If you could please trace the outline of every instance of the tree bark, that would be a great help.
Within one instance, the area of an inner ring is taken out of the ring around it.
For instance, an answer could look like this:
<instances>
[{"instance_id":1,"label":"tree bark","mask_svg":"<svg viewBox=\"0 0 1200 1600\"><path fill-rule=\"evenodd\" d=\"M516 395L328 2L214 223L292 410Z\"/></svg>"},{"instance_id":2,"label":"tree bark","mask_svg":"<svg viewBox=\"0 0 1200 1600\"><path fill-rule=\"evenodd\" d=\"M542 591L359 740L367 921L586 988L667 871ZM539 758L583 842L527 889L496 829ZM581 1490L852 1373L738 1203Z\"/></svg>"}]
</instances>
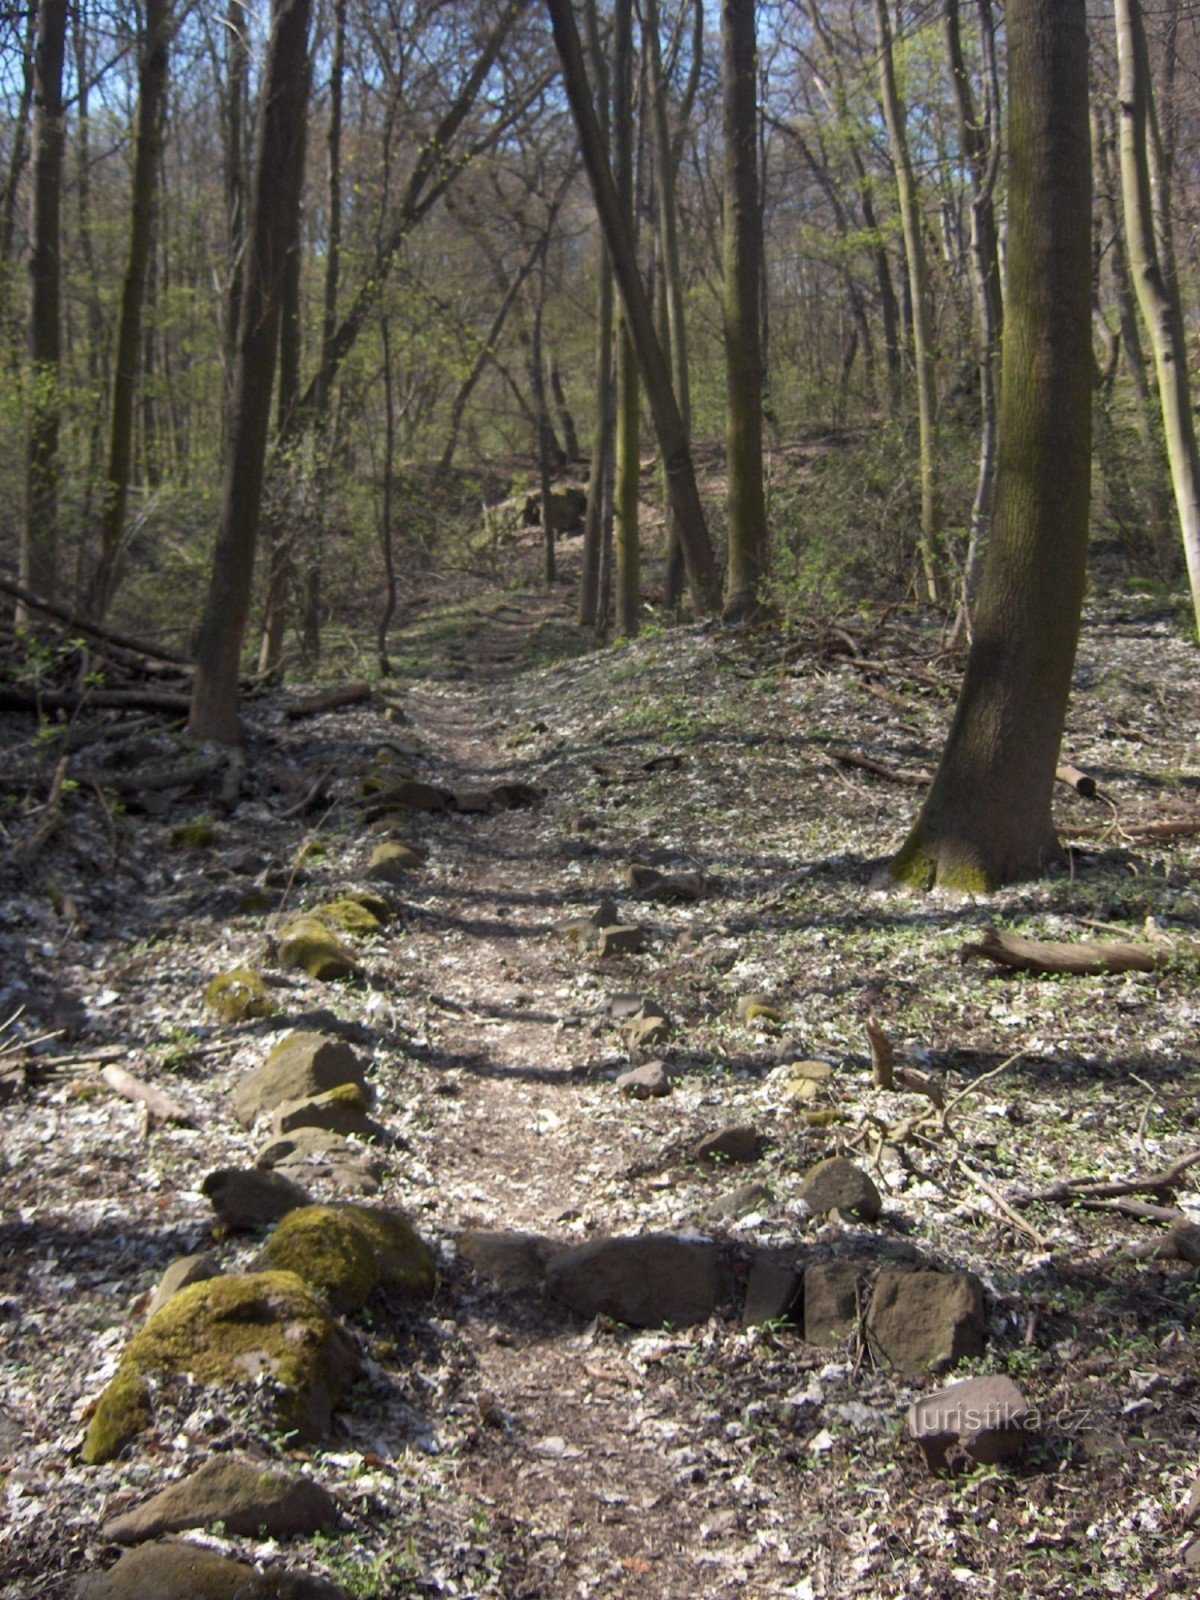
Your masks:
<instances>
[{"instance_id":1,"label":"tree bark","mask_svg":"<svg viewBox=\"0 0 1200 1600\"><path fill-rule=\"evenodd\" d=\"M716 609L718 597L718 575L696 483L689 443L672 386L669 369L654 328L652 311L640 274L632 239L625 225L591 98L571 0L548 0L557 50L589 180L622 303L630 328L638 363L666 471L670 496L678 517L693 604L699 614Z\"/></svg>"},{"instance_id":2,"label":"tree bark","mask_svg":"<svg viewBox=\"0 0 1200 1600\"><path fill-rule=\"evenodd\" d=\"M223 743L239 742L238 670L251 594L282 301L282 282L300 203L300 163L310 74L308 35L311 0L272 0L270 37L261 93L259 131L229 434L225 449L220 520L210 582L200 629L189 729L192 737Z\"/></svg>"},{"instance_id":3,"label":"tree bark","mask_svg":"<svg viewBox=\"0 0 1200 1600\"><path fill-rule=\"evenodd\" d=\"M880 86L901 214L911 309L918 406L921 500L920 558L927 599L936 603L940 595L938 571L942 537L942 512L939 476L935 354L927 265L917 189L905 128L905 113L896 84L889 0L875 0L878 36Z\"/></svg>"},{"instance_id":4,"label":"tree bark","mask_svg":"<svg viewBox=\"0 0 1200 1600\"><path fill-rule=\"evenodd\" d=\"M613 346L615 312L613 274L607 249L601 238L599 249L599 275L597 294L595 372L596 392L593 445L588 487L577 618L580 626L595 630L601 618L601 578L606 514L612 503L607 493L614 431ZM587 0L585 7L588 47L593 67L598 134L605 161L610 157L609 73L600 40L596 0Z\"/></svg>"},{"instance_id":5,"label":"tree bark","mask_svg":"<svg viewBox=\"0 0 1200 1600\"><path fill-rule=\"evenodd\" d=\"M980 891L1040 872L1062 856L1051 817L1051 801L1077 643L1086 562L1090 481L1092 370L1090 279L1091 190L1085 0L1009 0L1009 223L996 517L984 564L975 631L952 727L924 807L890 872L910 885Z\"/></svg>"},{"instance_id":6,"label":"tree bark","mask_svg":"<svg viewBox=\"0 0 1200 1600\"><path fill-rule=\"evenodd\" d=\"M167 89L170 34L172 29L171 0L147 0L140 70L129 246L118 326L110 419L110 438L99 563L92 580L89 609L96 620L103 621L122 577L123 547L134 443L134 409L142 342L142 318L154 233L157 187Z\"/></svg>"},{"instance_id":7,"label":"tree bark","mask_svg":"<svg viewBox=\"0 0 1200 1600\"><path fill-rule=\"evenodd\" d=\"M640 606L640 560L638 510L640 469L640 424L638 375L627 309L622 305L617 321L615 366L616 374L614 533L616 564L616 634L631 638L638 633ZM622 229L636 252L634 192L634 144L632 0L615 0L613 26L612 161Z\"/></svg>"},{"instance_id":8,"label":"tree bark","mask_svg":"<svg viewBox=\"0 0 1200 1600\"><path fill-rule=\"evenodd\" d=\"M754 0L721 0L724 156L724 326L726 383L727 555L724 619L733 622L751 621L762 612L761 587L767 571L768 547L762 455L763 368L759 298L761 289L762 229L758 181L757 54Z\"/></svg>"},{"instance_id":9,"label":"tree bark","mask_svg":"<svg viewBox=\"0 0 1200 1600\"><path fill-rule=\"evenodd\" d=\"M61 284L60 220L64 134L62 84L67 22L67 0L40 0L34 78L33 188L30 265L30 352L32 391L27 455L26 502L19 552L20 582L52 600L58 596L58 497L60 420Z\"/></svg>"},{"instance_id":10,"label":"tree bark","mask_svg":"<svg viewBox=\"0 0 1200 1600\"><path fill-rule=\"evenodd\" d=\"M1156 215L1150 144L1158 140L1147 46L1140 0L1115 0L1119 69L1119 147L1126 229L1137 298L1153 349L1169 460L1196 624L1200 631L1200 460L1191 405L1184 327L1171 255L1163 179L1158 184L1161 213Z\"/></svg>"}]
</instances>

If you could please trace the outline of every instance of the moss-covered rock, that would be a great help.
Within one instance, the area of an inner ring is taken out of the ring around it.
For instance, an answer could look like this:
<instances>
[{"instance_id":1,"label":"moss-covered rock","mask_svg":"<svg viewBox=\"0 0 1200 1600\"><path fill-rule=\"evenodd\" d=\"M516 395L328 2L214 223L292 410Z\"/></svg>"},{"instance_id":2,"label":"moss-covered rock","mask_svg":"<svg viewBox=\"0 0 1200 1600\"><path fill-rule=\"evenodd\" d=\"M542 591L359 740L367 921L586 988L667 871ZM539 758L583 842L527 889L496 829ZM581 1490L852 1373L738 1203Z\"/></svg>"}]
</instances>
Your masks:
<instances>
[{"instance_id":1,"label":"moss-covered rock","mask_svg":"<svg viewBox=\"0 0 1200 1600\"><path fill-rule=\"evenodd\" d=\"M274 1137L281 1138L301 1128L319 1128L346 1136L353 1136L380 1143L387 1142L389 1137L385 1127L368 1115L365 1095L357 1084L344 1084L318 1096L281 1103L272 1114L271 1125Z\"/></svg>"},{"instance_id":2,"label":"moss-covered rock","mask_svg":"<svg viewBox=\"0 0 1200 1600\"><path fill-rule=\"evenodd\" d=\"M346 1083L353 1083L361 1089L367 1104L371 1104L371 1093L366 1083L363 1065L353 1049L343 1040L308 1031L295 1031L287 1035L272 1048L263 1064L243 1077L234 1091L235 1112L242 1124L251 1125L259 1115L288 1101L309 1099Z\"/></svg>"},{"instance_id":3,"label":"moss-covered rock","mask_svg":"<svg viewBox=\"0 0 1200 1600\"><path fill-rule=\"evenodd\" d=\"M391 916L391 907L383 897L365 892L351 892L316 908L311 914L329 927L332 932L342 932L353 935L366 936L383 932Z\"/></svg>"},{"instance_id":4,"label":"moss-covered rock","mask_svg":"<svg viewBox=\"0 0 1200 1600\"><path fill-rule=\"evenodd\" d=\"M331 981L359 974L361 969L351 952L344 946L323 922L313 915L302 915L287 924L280 932L278 940L279 961L283 966L298 969L321 981Z\"/></svg>"},{"instance_id":5,"label":"moss-covered rock","mask_svg":"<svg viewBox=\"0 0 1200 1600\"><path fill-rule=\"evenodd\" d=\"M112 1458L149 1423L149 1406L144 1378L150 1373L187 1373L201 1383L226 1386L243 1383L266 1372L274 1381L276 1416L281 1428L294 1432L303 1440L317 1440L327 1431L333 1406L356 1371L356 1357L350 1341L312 1290L293 1272L276 1270L214 1278L181 1290L131 1339L115 1376L100 1398L83 1444L83 1460L95 1464Z\"/></svg>"},{"instance_id":6,"label":"moss-covered rock","mask_svg":"<svg viewBox=\"0 0 1200 1600\"><path fill-rule=\"evenodd\" d=\"M204 1001L207 1008L225 1021L238 1021L269 1016L275 1009L275 1004L261 975L251 968L242 967L214 977L205 987Z\"/></svg>"},{"instance_id":7,"label":"moss-covered rock","mask_svg":"<svg viewBox=\"0 0 1200 1600\"><path fill-rule=\"evenodd\" d=\"M108 1572L92 1574L82 1579L75 1590L76 1600L345 1600L344 1591L326 1580L276 1567L262 1573L246 1563L230 1559L198 1545L165 1541L128 1550Z\"/></svg>"},{"instance_id":8,"label":"moss-covered rock","mask_svg":"<svg viewBox=\"0 0 1200 1600\"><path fill-rule=\"evenodd\" d=\"M421 864L424 858L421 852L409 844L396 841L385 841L374 848L368 863L367 874L372 880L388 883L401 883L408 874Z\"/></svg>"},{"instance_id":9,"label":"moss-covered rock","mask_svg":"<svg viewBox=\"0 0 1200 1600\"><path fill-rule=\"evenodd\" d=\"M417 1300L429 1297L434 1288L435 1272L432 1254L405 1216L398 1212L347 1204L334 1206L312 1206L290 1213L279 1225L260 1257L262 1266L289 1271L326 1293L335 1311L351 1311L361 1307L378 1286Z\"/></svg>"},{"instance_id":10,"label":"moss-covered rock","mask_svg":"<svg viewBox=\"0 0 1200 1600\"><path fill-rule=\"evenodd\" d=\"M211 820L199 820L173 826L170 833L171 844L177 848L211 848L216 842L216 833Z\"/></svg>"},{"instance_id":11,"label":"moss-covered rock","mask_svg":"<svg viewBox=\"0 0 1200 1600\"><path fill-rule=\"evenodd\" d=\"M314 861L324 859L328 853L326 844L319 836L311 836L303 840L297 851L295 858L296 863L301 865Z\"/></svg>"}]
</instances>

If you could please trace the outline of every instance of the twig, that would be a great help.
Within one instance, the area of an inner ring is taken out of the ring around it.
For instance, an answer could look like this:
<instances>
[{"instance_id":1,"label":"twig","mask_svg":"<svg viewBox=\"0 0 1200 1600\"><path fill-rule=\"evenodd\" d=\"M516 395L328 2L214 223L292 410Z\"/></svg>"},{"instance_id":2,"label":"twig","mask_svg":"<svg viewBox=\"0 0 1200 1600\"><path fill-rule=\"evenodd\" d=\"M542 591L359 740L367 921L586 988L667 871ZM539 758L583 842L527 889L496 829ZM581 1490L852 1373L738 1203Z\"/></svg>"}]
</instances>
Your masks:
<instances>
[{"instance_id":1,"label":"twig","mask_svg":"<svg viewBox=\"0 0 1200 1600\"><path fill-rule=\"evenodd\" d=\"M1019 1214L989 1181L971 1168L961 1156L955 1156L952 1163L992 1201L1011 1224L1033 1241L1040 1250L1047 1249L1047 1242L1042 1235Z\"/></svg>"},{"instance_id":2,"label":"twig","mask_svg":"<svg viewBox=\"0 0 1200 1600\"><path fill-rule=\"evenodd\" d=\"M1159 1173L1136 1179L1113 1181L1098 1179L1083 1179L1059 1182L1041 1190L1014 1197L1013 1203L1022 1206L1034 1203L1072 1203L1078 1201L1115 1198L1144 1194L1172 1194L1179 1179L1193 1166L1200 1162L1200 1149L1183 1156Z\"/></svg>"},{"instance_id":3,"label":"twig","mask_svg":"<svg viewBox=\"0 0 1200 1600\"><path fill-rule=\"evenodd\" d=\"M942 1113L942 1126L948 1128L950 1115L964 1100L977 1091L987 1082L995 1079L1024 1057L1027 1052L1022 1050L1013 1054L997 1066L974 1079L953 1097L945 1107Z\"/></svg>"},{"instance_id":4,"label":"twig","mask_svg":"<svg viewBox=\"0 0 1200 1600\"><path fill-rule=\"evenodd\" d=\"M1138 1146L1145 1151L1145 1132L1148 1119L1155 1100L1158 1096L1158 1090L1138 1075L1130 1072L1130 1078L1148 1091L1148 1098L1140 1117L1135 1137Z\"/></svg>"}]
</instances>

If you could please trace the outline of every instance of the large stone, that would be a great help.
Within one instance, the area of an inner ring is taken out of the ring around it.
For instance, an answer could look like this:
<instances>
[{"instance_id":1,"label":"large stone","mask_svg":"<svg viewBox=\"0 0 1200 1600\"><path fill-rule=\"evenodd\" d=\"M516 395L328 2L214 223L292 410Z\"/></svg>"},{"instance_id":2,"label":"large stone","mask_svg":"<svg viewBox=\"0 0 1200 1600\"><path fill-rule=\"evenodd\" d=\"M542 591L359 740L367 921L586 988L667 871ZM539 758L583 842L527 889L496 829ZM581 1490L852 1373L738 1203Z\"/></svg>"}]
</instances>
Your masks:
<instances>
[{"instance_id":1,"label":"large stone","mask_svg":"<svg viewBox=\"0 0 1200 1600\"><path fill-rule=\"evenodd\" d=\"M991 1465L1018 1457L1036 1433L1036 1420L1017 1385L1005 1376L987 1376L958 1382L914 1402L908 1412L908 1430L933 1470L968 1470L978 1465Z\"/></svg>"},{"instance_id":2,"label":"large stone","mask_svg":"<svg viewBox=\"0 0 1200 1600\"><path fill-rule=\"evenodd\" d=\"M471 1265L476 1273L503 1291L525 1290L539 1287L544 1281L547 1263L563 1247L539 1235L514 1231L487 1231L469 1230L459 1236L457 1242L460 1253Z\"/></svg>"},{"instance_id":3,"label":"large stone","mask_svg":"<svg viewBox=\"0 0 1200 1600\"><path fill-rule=\"evenodd\" d=\"M760 1152L760 1137L753 1125L742 1124L728 1126L702 1138L693 1145L692 1154L695 1159L711 1164L722 1162L747 1163L757 1159Z\"/></svg>"},{"instance_id":4,"label":"large stone","mask_svg":"<svg viewBox=\"0 0 1200 1600\"><path fill-rule=\"evenodd\" d=\"M289 1100L308 1099L347 1083L354 1083L369 1096L362 1064L350 1046L341 1040L310 1032L293 1032L275 1045L262 1065L242 1078L235 1089L233 1098L236 1116L247 1127L262 1114Z\"/></svg>"},{"instance_id":5,"label":"large stone","mask_svg":"<svg viewBox=\"0 0 1200 1600\"><path fill-rule=\"evenodd\" d=\"M219 1275L221 1270L216 1258L209 1254L193 1254L176 1258L170 1262L156 1288L147 1308L147 1316L152 1316L178 1291L194 1283L205 1281Z\"/></svg>"},{"instance_id":6,"label":"large stone","mask_svg":"<svg viewBox=\"0 0 1200 1600\"><path fill-rule=\"evenodd\" d=\"M326 1295L335 1312L348 1312L361 1308L378 1287L410 1299L427 1299L434 1289L436 1276L432 1253L402 1213L350 1204L332 1206L311 1206L288 1213L265 1246L258 1265L262 1270L281 1269L294 1274Z\"/></svg>"},{"instance_id":7,"label":"large stone","mask_svg":"<svg viewBox=\"0 0 1200 1600\"><path fill-rule=\"evenodd\" d=\"M799 1194L814 1213L820 1215L836 1210L844 1216L856 1218L865 1222L873 1222L879 1217L882 1205L878 1190L868 1175L847 1158L834 1157L816 1164L805 1176L799 1187Z\"/></svg>"},{"instance_id":8,"label":"large stone","mask_svg":"<svg viewBox=\"0 0 1200 1600\"><path fill-rule=\"evenodd\" d=\"M975 1275L963 1272L944 1273L885 1269L877 1277L867 1318L867 1331L873 1350L904 1375L915 1376L952 1366L961 1359L977 1356L984 1350L986 1335L982 1284Z\"/></svg>"},{"instance_id":9,"label":"large stone","mask_svg":"<svg viewBox=\"0 0 1200 1600\"><path fill-rule=\"evenodd\" d=\"M391 811L416 811L434 813L446 811L451 801L449 791L415 779L405 779L377 793L370 808L372 815L379 816Z\"/></svg>"},{"instance_id":10,"label":"large stone","mask_svg":"<svg viewBox=\"0 0 1200 1600\"><path fill-rule=\"evenodd\" d=\"M219 1220L227 1227L235 1231L249 1230L276 1222L291 1210L309 1203L309 1195L290 1179L273 1171L225 1168L211 1172L203 1181L202 1192L211 1202Z\"/></svg>"},{"instance_id":11,"label":"large stone","mask_svg":"<svg viewBox=\"0 0 1200 1600\"><path fill-rule=\"evenodd\" d=\"M793 1316L801 1292L802 1274L795 1261L772 1251L759 1249L751 1257L741 1322L748 1327L783 1321Z\"/></svg>"},{"instance_id":12,"label":"large stone","mask_svg":"<svg viewBox=\"0 0 1200 1600\"><path fill-rule=\"evenodd\" d=\"M103 1540L130 1545L186 1529L205 1527L219 1520L229 1535L281 1539L308 1536L337 1520L337 1503L323 1487L307 1477L275 1470L242 1457L223 1455L209 1460L196 1473L172 1483L137 1508L110 1519L100 1530Z\"/></svg>"},{"instance_id":13,"label":"large stone","mask_svg":"<svg viewBox=\"0 0 1200 1600\"><path fill-rule=\"evenodd\" d=\"M278 958L281 966L301 970L315 980L329 982L359 974L361 968L350 950L314 915L301 915L285 925L278 934Z\"/></svg>"},{"instance_id":14,"label":"large stone","mask_svg":"<svg viewBox=\"0 0 1200 1600\"><path fill-rule=\"evenodd\" d=\"M395 841L385 841L376 846L369 859L366 871L367 877L378 882L390 884L402 884L411 872L422 863L423 854L406 843Z\"/></svg>"},{"instance_id":15,"label":"large stone","mask_svg":"<svg viewBox=\"0 0 1200 1600\"><path fill-rule=\"evenodd\" d=\"M616 1086L618 1090L636 1099L644 1099L668 1096L671 1091L671 1081L664 1063L656 1060L623 1072L616 1078Z\"/></svg>"},{"instance_id":16,"label":"large stone","mask_svg":"<svg viewBox=\"0 0 1200 1600\"><path fill-rule=\"evenodd\" d=\"M853 1332L858 1323L860 1270L853 1260L835 1259L808 1265L804 1275L803 1314L804 1337L810 1343L826 1346L839 1344Z\"/></svg>"},{"instance_id":17,"label":"large stone","mask_svg":"<svg viewBox=\"0 0 1200 1600\"><path fill-rule=\"evenodd\" d=\"M697 901L703 893L705 884L703 874L695 871L685 871L666 873L651 865L642 863L633 863L628 870L627 884L640 898L668 902L691 903Z\"/></svg>"},{"instance_id":18,"label":"large stone","mask_svg":"<svg viewBox=\"0 0 1200 1600\"><path fill-rule=\"evenodd\" d=\"M286 1101L276 1107L271 1115L271 1128L274 1138L279 1139L302 1129L315 1128L349 1137L353 1136L381 1144L389 1140L386 1128L367 1113L365 1094L358 1084L348 1083L311 1097Z\"/></svg>"},{"instance_id":19,"label":"large stone","mask_svg":"<svg viewBox=\"0 0 1200 1600\"><path fill-rule=\"evenodd\" d=\"M75 1591L78 1600L345 1600L345 1592L329 1581L299 1573L274 1571L260 1573L253 1567L192 1544L167 1542L143 1545L125 1552L110 1571L82 1578Z\"/></svg>"},{"instance_id":20,"label":"large stone","mask_svg":"<svg viewBox=\"0 0 1200 1600\"><path fill-rule=\"evenodd\" d=\"M717 1246L712 1241L668 1235L603 1238L564 1251L547 1264L546 1289L555 1298L583 1316L606 1315L635 1327L690 1326L709 1318L726 1295L727 1285Z\"/></svg>"},{"instance_id":21,"label":"large stone","mask_svg":"<svg viewBox=\"0 0 1200 1600\"><path fill-rule=\"evenodd\" d=\"M197 1383L230 1386L265 1376L271 1377L277 1423L304 1441L318 1440L327 1432L333 1407L358 1367L353 1346L317 1295L292 1272L275 1271L221 1276L181 1290L130 1340L114 1377L98 1401L83 1444L83 1460L94 1465L118 1455L151 1420L146 1376L158 1373L188 1374Z\"/></svg>"}]
</instances>

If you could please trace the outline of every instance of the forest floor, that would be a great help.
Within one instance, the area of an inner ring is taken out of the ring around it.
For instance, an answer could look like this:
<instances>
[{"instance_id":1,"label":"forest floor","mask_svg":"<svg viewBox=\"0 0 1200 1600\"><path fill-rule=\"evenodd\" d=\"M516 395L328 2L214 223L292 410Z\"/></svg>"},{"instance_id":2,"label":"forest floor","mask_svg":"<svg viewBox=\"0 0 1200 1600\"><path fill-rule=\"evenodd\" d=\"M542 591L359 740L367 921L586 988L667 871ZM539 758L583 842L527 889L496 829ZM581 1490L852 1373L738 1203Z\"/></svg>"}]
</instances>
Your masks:
<instances>
[{"instance_id":1,"label":"forest floor","mask_svg":"<svg viewBox=\"0 0 1200 1600\"><path fill-rule=\"evenodd\" d=\"M332 1578L350 1595L511 1597L1154 1596L1187 1591L1197 1554L1183 1509L1196 1474L1200 1384L1195 1271L1158 1253L1167 1231L1151 1219L1024 1196L1064 1179L1138 1180L1200 1150L1200 998L1194 959L1115 977L1030 977L957 958L985 923L1053 940L1195 936L1200 920L1200 754L1195 649L1161 599L1107 596L1090 602L1064 752L1100 784L1090 800L1060 786L1055 808L1070 871L982 899L910 898L878 887L878 869L903 838L948 723L957 678L935 627L883 608L788 632L652 627L635 642L595 652L573 626L574 588L536 583L532 542L507 583L416 614L392 640L401 676L380 700L289 722L290 687L249 701L245 796L201 849L171 844L171 828L208 809L194 792L122 812L81 772L56 835L23 856L64 740L14 713L0 727L13 783L0 876L0 1100L0 1596L59 1597L119 1554L99 1533L103 1519L227 1448L300 1465L340 1497L336 1531L286 1544L197 1532L208 1548ZM369 1362L323 1447L301 1448L266 1427L251 1394L163 1388L150 1430L119 1460L87 1467L78 1454L86 1418L170 1259L210 1247L236 1271L261 1241L218 1229L200 1184L213 1168L249 1166L256 1146L231 1113L230 1088L290 1026L313 1015L361 1049L393 1147L377 1202L403 1208L438 1252L439 1289L429 1306L369 1308L348 1321ZM704 1234L743 1264L753 1250L907 1252L936 1267L976 1272L986 1289L988 1351L956 1372L1014 1376L1041 1425L1017 1464L938 1477L906 1436L906 1407L941 1380L904 1378L876 1362L860 1330L822 1350L785 1319L747 1328L732 1308L694 1327L643 1330L575 1316L534 1287L497 1288L457 1248L464 1230L518 1230L565 1246L608 1234ZM538 787L536 807L412 815L410 834L428 858L397 891L392 927L358 947L365 977L326 985L274 966L270 936L284 914L361 883L372 844L358 791L382 748L422 779L452 789L517 781ZM839 1153L870 1169L884 1201L874 1225L811 1215L798 1190L809 1167ZM202 1001L210 977L245 963L266 972L279 1014L255 1023L215 1022ZM976 1086L944 1120L921 1094L872 1088L868 1018L949 1098ZM608 897L646 933L643 952L602 958L555 930ZM186 1103L197 1127L154 1127L98 1075L113 1060ZM695 903L645 903L627 886L631 862L704 874ZM665 1042L631 1052L614 996L651 996L670 1019ZM181 737L160 722L113 746L122 771L178 758ZM752 1165L705 1164L692 1146L720 1127L749 1124L760 1138ZM676 1079L667 1098L629 1100L614 1078L654 1054ZM1200 1222L1200 1165L1152 1193ZM786 1064L804 1058L833 1068L814 1100L795 1099ZM759 992L777 1016L740 1020L736 1002ZM321 774L328 778L316 811L296 811ZM270 902L243 910L255 880Z\"/></svg>"}]
</instances>

